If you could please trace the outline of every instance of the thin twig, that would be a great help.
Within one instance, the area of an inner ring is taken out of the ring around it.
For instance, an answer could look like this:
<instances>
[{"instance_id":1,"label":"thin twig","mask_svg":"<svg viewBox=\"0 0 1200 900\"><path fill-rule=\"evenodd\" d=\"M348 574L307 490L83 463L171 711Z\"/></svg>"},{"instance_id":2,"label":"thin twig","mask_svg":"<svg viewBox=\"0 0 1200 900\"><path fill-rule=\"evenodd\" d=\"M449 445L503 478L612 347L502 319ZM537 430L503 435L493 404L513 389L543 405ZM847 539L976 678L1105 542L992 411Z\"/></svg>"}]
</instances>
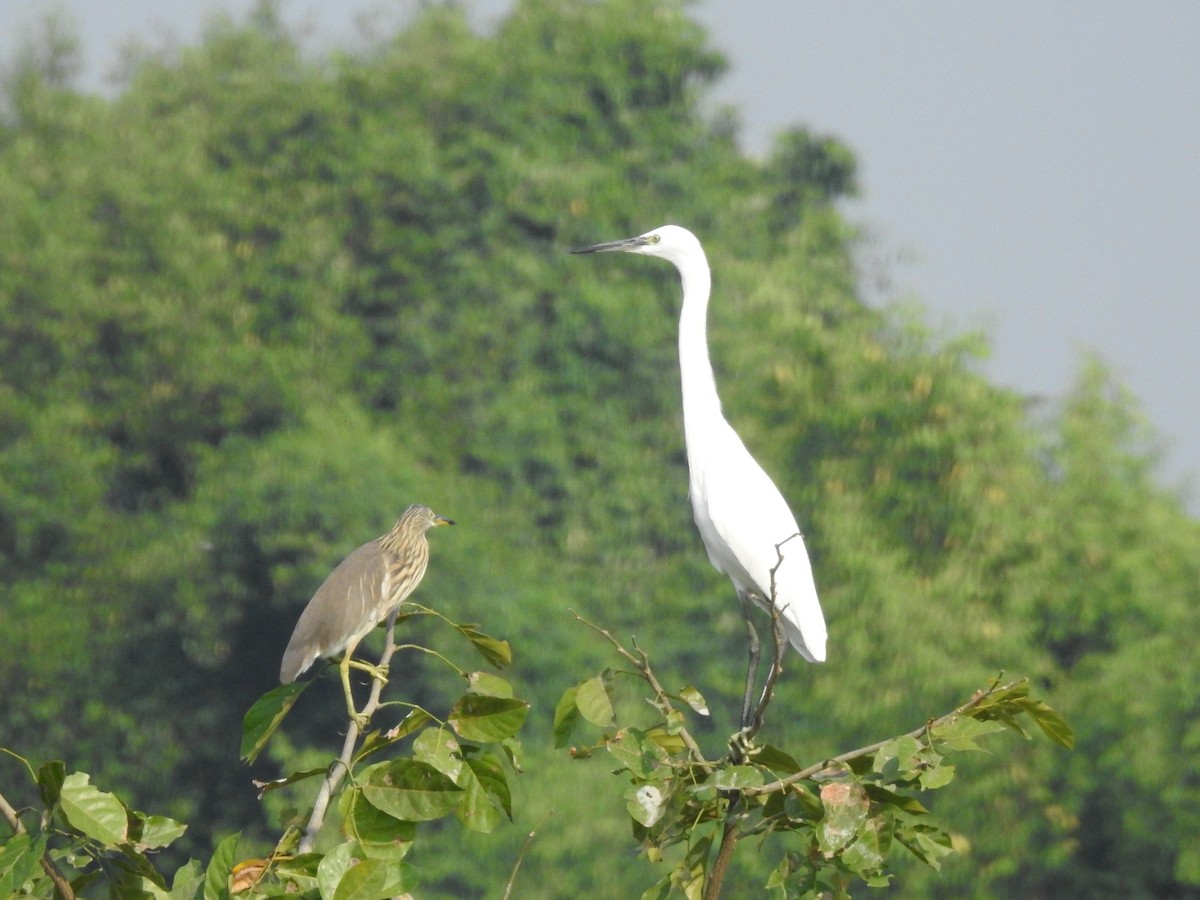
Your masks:
<instances>
[{"instance_id":1,"label":"thin twig","mask_svg":"<svg viewBox=\"0 0 1200 900\"><path fill-rule=\"evenodd\" d=\"M530 847L532 842L538 831L554 813L552 809L538 824L534 829L529 832L515 863L502 896L502 900L509 900L517 874Z\"/></svg>"},{"instance_id":2,"label":"thin twig","mask_svg":"<svg viewBox=\"0 0 1200 900\"><path fill-rule=\"evenodd\" d=\"M620 655L628 661L637 669L639 674L650 686L655 693L657 705L664 714L676 713L676 709L650 666L647 654L638 647L636 656L628 650L607 630L590 622L572 610L572 614L576 620L595 631L611 643ZM693 758L695 764L707 770L712 770L714 764L707 760L697 743L686 728L681 727L677 735L683 740Z\"/></svg>"},{"instance_id":3,"label":"thin twig","mask_svg":"<svg viewBox=\"0 0 1200 900\"><path fill-rule=\"evenodd\" d=\"M51 858L48 850L41 855L40 862L43 869L53 882L55 889L60 900L74 900L74 892L69 882ZM15 810L0 793L0 813L16 834L23 834L26 830Z\"/></svg>"},{"instance_id":4,"label":"thin twig","mask_svg":"<svg viewBox=\"0 0 1200 900\"><path fill-rule=\"evenodd\" d=\"M326 816L329 803L335 791L350 769L360 732L357 721L351 716L341 755L330 767L314 802L313 810L297 851L303 853L311 851ZM377 671L372 680L371 690L367 702L360 713L364 721L368 721L380 705L380 697L385 681L381 673ZM395 612L387 620L385 646L378 665L378 670L386 668L397 648L394 640Z\"/></svg>"},{"instance_id":5,"label":"thin twig","mask_svg":"<svg viewBox=\"0 0 1200 900\"><path fill-rule=\"evenodd\" d=\"M898 738L892 737L827 759L773 782L757 787L749 787L742 789L744 794L754 796L772 793L786 788L833 766L877 752L881 747ZM977 706L990 695L998 690L1007 690L1013 687L1015 683L1001 686L996 682L986 690L979 690L966 702L951 712L930 721L898 737L919 738L928 731L950 721Z\"/></svg>"}]
</instances>

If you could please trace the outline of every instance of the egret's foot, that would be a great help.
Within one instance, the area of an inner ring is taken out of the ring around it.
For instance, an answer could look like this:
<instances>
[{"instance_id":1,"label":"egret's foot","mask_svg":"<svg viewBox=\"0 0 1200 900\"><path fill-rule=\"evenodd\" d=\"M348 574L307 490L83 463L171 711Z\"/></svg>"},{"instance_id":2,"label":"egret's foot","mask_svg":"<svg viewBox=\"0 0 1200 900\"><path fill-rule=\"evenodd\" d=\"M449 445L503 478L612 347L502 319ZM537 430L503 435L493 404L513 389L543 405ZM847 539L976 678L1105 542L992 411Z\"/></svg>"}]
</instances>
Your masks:
<instances>
[{"instance_id":1,"label":"egret's foot","mask_svg":"<svg viewBox=\"0 0 1200 900\"><path fill-rule=\"evenodd\" d=\"M360 734L365 734L370 720L369 717L356 711L351 713L351 717L357 727Z\"/></svg>"},{"instance_id":2,"label":"egret's foot","mask_svg":"<svg viewBox=\"0 0 1200 900\"><path fill-rule=\"evenodd\" d=\"M373 664L357 660L350 660L349 666L368 673L373 679L377 679L386 684L388 681L389 666Z\"/></svg>"}]
</instances>

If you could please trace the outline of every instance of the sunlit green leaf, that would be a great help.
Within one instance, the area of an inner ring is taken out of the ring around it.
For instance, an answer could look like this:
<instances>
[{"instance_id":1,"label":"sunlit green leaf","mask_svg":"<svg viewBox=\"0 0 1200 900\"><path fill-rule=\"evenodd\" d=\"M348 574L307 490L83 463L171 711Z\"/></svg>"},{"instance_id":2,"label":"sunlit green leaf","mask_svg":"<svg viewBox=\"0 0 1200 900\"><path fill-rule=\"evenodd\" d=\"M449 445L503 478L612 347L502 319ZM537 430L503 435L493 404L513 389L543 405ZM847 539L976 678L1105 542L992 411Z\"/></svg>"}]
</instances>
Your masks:
<instances>
[{"instance_id":1,"label":"sunlit green leaf","mask_svg":"<svg viewBox=\"0 0 1200 900\"><path fill-rule=\"evenodd\" d=\"M434 717L422 709L412 709L400 723L385 732L376 730L371 731L366 735L360 748L355 756L355 762L361 761L378 752L402 741L426 725L434 721Z\"/></svg>"},{"instance_id":2,"label":"sunlit green leaf","mask_svg":"<svg viewBox=\"0 0 1200 900\"><path fill-rule=\"evenodd\" d=\"M484 833L490 833L507 817L511 819L511 795L506 775L498 760L489 753L479 757L470 757L464 767L458 782L465 792L464 800L456 809L457 818L469 829Z\"/></svg>"},{"instance_id":3,"label":"sunlit green leaf","mask_svg":"<svg viewBox=\"0 0 1200 900\"><path fill-rule=\"evenodd\" d=\"M931 730L932 737L937 741L956 751L979 751L983 749L975 742L978 738L1004 730L1004 725L997 721L964 717L960 717L948 722L937 726Z\"/></svg>"},{"instance_id":4,"label":"sunlit green leaf","mask_svg":"<svg viewBox=\"0 0 1200 900\"><path fill-rule=\"evenodd\" d=\"M474 647L487 662L498 668L503 668L511 664L512 660L511 648L507 641L497 639L485 634L472 625L456 625L457 630L470 640Z\"/></svg>"},{"instance_id":5,"label":"sunlit green leaf","mask_svg":"<svg viewBox=\"0 0 1200 900\"><path fill-rule=\"evenodd\" d=\"M577 708L587 721L602 728L611 727L614 723L613 719L614 713L613 705L609 690L609 678L605 673L584 681L578 685L576 699Z\"/></svg>"},{"instance_id":6,"label":"sunlit green leaf","mask_svg":"<svg viewBox=\"0 0 1200 900\"><path fill-rule=\"evenodd\" d=\"M303 691L312 681L297 681L276 687L260 697L245 714L243 722L240 756L246 762L253 763Z\"/></svg>"},{"instance_id":7,"label":"sunlit green leaf","mask_svg":"<svg viewBox=\"0 0 1200 900\"><path fill-rule=\"evenodd\" d=\"M953 779L955 772L955 765L943 763L931 768L923 770L920 775L919 780L921 787L926 790L933 790L942 788Z\"/></svg>"},{"instance_id":8,"label":"sunlit green leaf","mask_svg":"<svg viewBox=\"0 0 1200 900\"><path fill-rule=\"evenodd\" d=\"M157 849L168 846L186 831L187 825L178 822L165 816L152 815L145 817L141 827L141 834L136 843L139 849Z\"/></svg>"},{"instance_id":9,"label":"sunlit green leaf","mask_svg":"<svg viewBox=\"0 0 1200 900\"><path fill-rule=\"evenodd\" d=\"M186 864L176 871L169 895L172 900L193 900L196 896L205 881L205 875L198 860L190 860Z\"/></svg>"},{"instance_id":10,"label":"sunlit green leaf","mask_svg":"<svg viewBox=\"0 0 1200 900\"><path fill-rule=\"evenodd\" d=\"M39 833L36 837L26 833L9 836L0 847L0 897L15 897L18 893L18 888L34 875L39 867L39 861L46 848L47 836Z\"/></svg>"},{"instance_id":11,"label":"sunlit green leaf","mask_svg":"<svg viewBox=\"0 0 1200 900\"><path fill-rule=\"evenodd\" d=\"M742 765L725 767L716 771L710 781L718 790L734 790L760 787L765 783L762 771L754 766Z\"/></svg>"},{"instance_id":12,"label":"sunlit green leaf","mask_svg":"<svg viewBox=\"0 0 1200 900\"><path fill-rule=\"evenodd\" d=\"M902 736L888 741L875 753L873 764L873 771L883 773L891 762L895 762L895 771L902 773L912 769L915 758L922 748L921 743L914 738L907 736Z\"/></svg>"},{"instance_id":13,"label":"sunlit green leaf","mask_svg":"<svg viewBox=\"0 0 1200 900\"><path fill-rule=\"evenodd\" d=\"M842 854L841 859L844 864L864 878L882 867L887 857L892 841L892 820L889 815L869 817L858 830L858 836Z\"/></svg>"},{"instance_id":14,"label":"sunlit green leaf","mask_svg":"<svg viewBox=\"0 0 1200 900\"><path fill-rule=\"evenodd\" d=\"M204 883L204 900L229 900L229 879L237 858L237 850L240 839L240 831L229 835L218 844L206 868Z\"/></svg>"},{"instance_id":15,"label":"sunlit green leaf","mask_svg":"<svg viewBox=\"0 0 1200 900\"><path fill-rule=\"evenodd\" d=\"M472 693L509 699L513 698L514 694L511 684L506 680L496 675L481 671L476 671L469 674L468 679L468 690Z\"/></svg>"},{"instance_id":16,"label":"sunlit green leaf","mask_svg":"<svg viewBox=\"0 0 1200 900\"><path fill-rule=\"evenodd\" d=\"M685 686L680 690L679 695L694 711L703 716L708 716L710 713L705 699L697 689L691 686Z\"/></svg>"},{"instance_id":17,"label":"sunlit green leaf","mask_svg":"<svg viewBox=\"0 0 1200 900\"><path fill-rule=\"evenodd\" d=\"M634 775L640 778L648 778L661 762L665 760L665 753L658 745L637 729L621 729L613 739L606 742L607 750Z\"/></svg>"},{"instance_id":18,"label":"sunlit green leaf","mask_svg":"<svg viewBox=\"0 0 1200 900\"><path fill-rule=\"evenodd\" d=\"M453 780L457 780L463 765L463 760L460 746L454 735L449 729L439 726L424 729L413 742L413 757L429 764Z\"/></svg>"},{"instance_id":19,"label":"sunlit green leaf","mask_svg":"<svg viewBox=\"0 0 1200 900\"><path fill-rule=\"evenodd\" d=\"M466 694L460 698L448 716L448 720L458 735L464 739L485 742L497 742L514 735L519 731L528 714L529 704L521 700L472 694Z\"/></svg>"},{"instance_id":20,"label":"sunlit green leaf","mask_svg":"<svg viewBox=\"0 0 1200 900\"><path fill-rule=\"evenodd\" d=\"M399 860L405 857L411 848L416 832L416 823L396 819L366 801L360 788L354 787L343 792L339 799L338 806L342 832L350 841L357 842L367 856L373 858Z\"/></svg>"},{"instance_id":21,"label":"sunlit green leaf","mask_svg":"<svg viewBox=\"0 0 1200 900\"><path fill-rule=\"evenodd\" d=\"M368 857L349 867L342 876L330 900L387 900L407 891L416 886L415 870L409 863Z\"/></svg>"},{"instance_id":22,"label":"sunlit green leaf","mask_svg":"<svg viewBox=\"0 0 1200 900\"><path fill-rule=\"evenodd\" d=\"M451 812L462 799L463 792L451 779L427 763L405 758L375 765L366 770L361 784L363 795L371 804L392 816L403 821L420 821L439 818Z\"/></svg>"},{"instance_id":23,"label":"sunlit green leaf","mask_svg":"<svg viewBox=\"0 0 1200 900\"><path fill-rule=\"evenodd\" d=\"M110 846L124 842L127 838L128 819L125 808L115 795L101 791L89 783L89 775L77 772L66 776L60 793L60 805L70 824L91 838Z\"/></svg>"}]
</instances>

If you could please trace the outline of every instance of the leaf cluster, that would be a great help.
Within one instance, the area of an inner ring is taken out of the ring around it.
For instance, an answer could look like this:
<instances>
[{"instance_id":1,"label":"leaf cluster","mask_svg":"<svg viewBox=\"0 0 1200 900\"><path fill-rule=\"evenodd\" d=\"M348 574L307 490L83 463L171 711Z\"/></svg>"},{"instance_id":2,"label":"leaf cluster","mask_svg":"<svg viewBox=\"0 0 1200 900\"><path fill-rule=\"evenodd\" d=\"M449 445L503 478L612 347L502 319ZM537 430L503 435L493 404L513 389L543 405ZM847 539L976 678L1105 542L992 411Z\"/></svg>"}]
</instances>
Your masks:
<instances>
[{"instance_id":1,"label":"leaf cluster","mask_svg":"<svg viewBox=\"0 0 1200 900\"><path fill-rule=\"evenodd\" d=\"M958 708L906 734L803 766L780 746L753 743L756 727L732 735L727 756L708 759L689 729L688 715L708 717L708 705L694 686L664 692L644 650L624 648L608 631L590 626L611 643L630 668L604 671L566 690L555 711L555 746L566 747L581 719L603 730L595 741L570 747L570 756L583 761L600 754L616 764L613 774L627 784L623 796L635 837L649 862L669 862L669 872L641 895L648 900L678 894L696 900L717 898L735 844L742 839L785 835L779 860L764 886L784 897L850 896L849 889L857 879L871 887L886 887L895 875L888 856L895 843L936 871L953 848L951 837L918 798L948 785L955 775L954 754L982 750L979 739L1008 728L1030 738L1022 720L1032 721L1048 738L1070 750L1075 735L1059 713L1029 695L1028 682L993 683ZM613 685L616 675L633 676L650 690L643 700L656 713L648 722L636 712L618 722Z\"/></svg>"}]
</instances>

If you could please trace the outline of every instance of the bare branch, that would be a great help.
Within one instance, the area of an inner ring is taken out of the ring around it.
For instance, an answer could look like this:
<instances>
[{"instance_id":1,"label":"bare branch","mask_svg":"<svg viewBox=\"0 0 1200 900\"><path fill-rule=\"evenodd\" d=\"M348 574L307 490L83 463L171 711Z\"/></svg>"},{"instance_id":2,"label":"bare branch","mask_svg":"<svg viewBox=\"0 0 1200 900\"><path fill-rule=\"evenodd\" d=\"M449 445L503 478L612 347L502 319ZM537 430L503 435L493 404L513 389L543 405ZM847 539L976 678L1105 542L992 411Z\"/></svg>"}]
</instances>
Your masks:
<instances>
[{"instance_id":1,"label":"bare branch","mask_svg":"<svg viewBox=\"0 0 1200 900\"><path fill-rule=\"evenodd\" d=\"M359 726L351 715L341 755L330 767L314 802L313 810L297 851L303 853L311 851L326 816L329 802L340 783L349 771L360 734ZM368 721L380 706L380 697L385 681L382 672L388 665L397 648L394 638L394 631L396 615L394 611L387 622L385 646L373 676L371 689L367 702L360 712L364 721Z\"/></svg>"},{"instance_id":2,"label":"bare branch","mask_svg":"<svg viewBox=\"0 0 1200 900\"><path fill-rule=\"evenodd\" d=\"M744 794L754 796L777 792L837 765L875 753L886 744L898 738L893 737L844 753L808 767L777 781L757 787L748 787L743 789ZM984 700L997 690L1006 691L1013 687L1015 683L999 686L998 679L986 690L976 691L969 700L954 710L940 717L931 720L899 737L919 738L932 729L951 721L979 705Z\"/></svg>"},{"instance_id":3,"label":"bare branch","mask_svg":"<svg viewBox=\"0 0 1200 900\"><path fill-rule=\"evenodd\" d=\"M648 657L644 651L634 645L637 650L637 656L628 650L607 630L590 622L572 610L572 614L576 620L595 631L611 643L620 655L632 664L637 670L638 675L646 681L655 693L655 702L664 714L677 713L676 709L650 666ZM707 760L697 743L686 728L680 727L678 734L687 747L695 764L710 771L714 765Z\"/></svg>"}]
</instances>

